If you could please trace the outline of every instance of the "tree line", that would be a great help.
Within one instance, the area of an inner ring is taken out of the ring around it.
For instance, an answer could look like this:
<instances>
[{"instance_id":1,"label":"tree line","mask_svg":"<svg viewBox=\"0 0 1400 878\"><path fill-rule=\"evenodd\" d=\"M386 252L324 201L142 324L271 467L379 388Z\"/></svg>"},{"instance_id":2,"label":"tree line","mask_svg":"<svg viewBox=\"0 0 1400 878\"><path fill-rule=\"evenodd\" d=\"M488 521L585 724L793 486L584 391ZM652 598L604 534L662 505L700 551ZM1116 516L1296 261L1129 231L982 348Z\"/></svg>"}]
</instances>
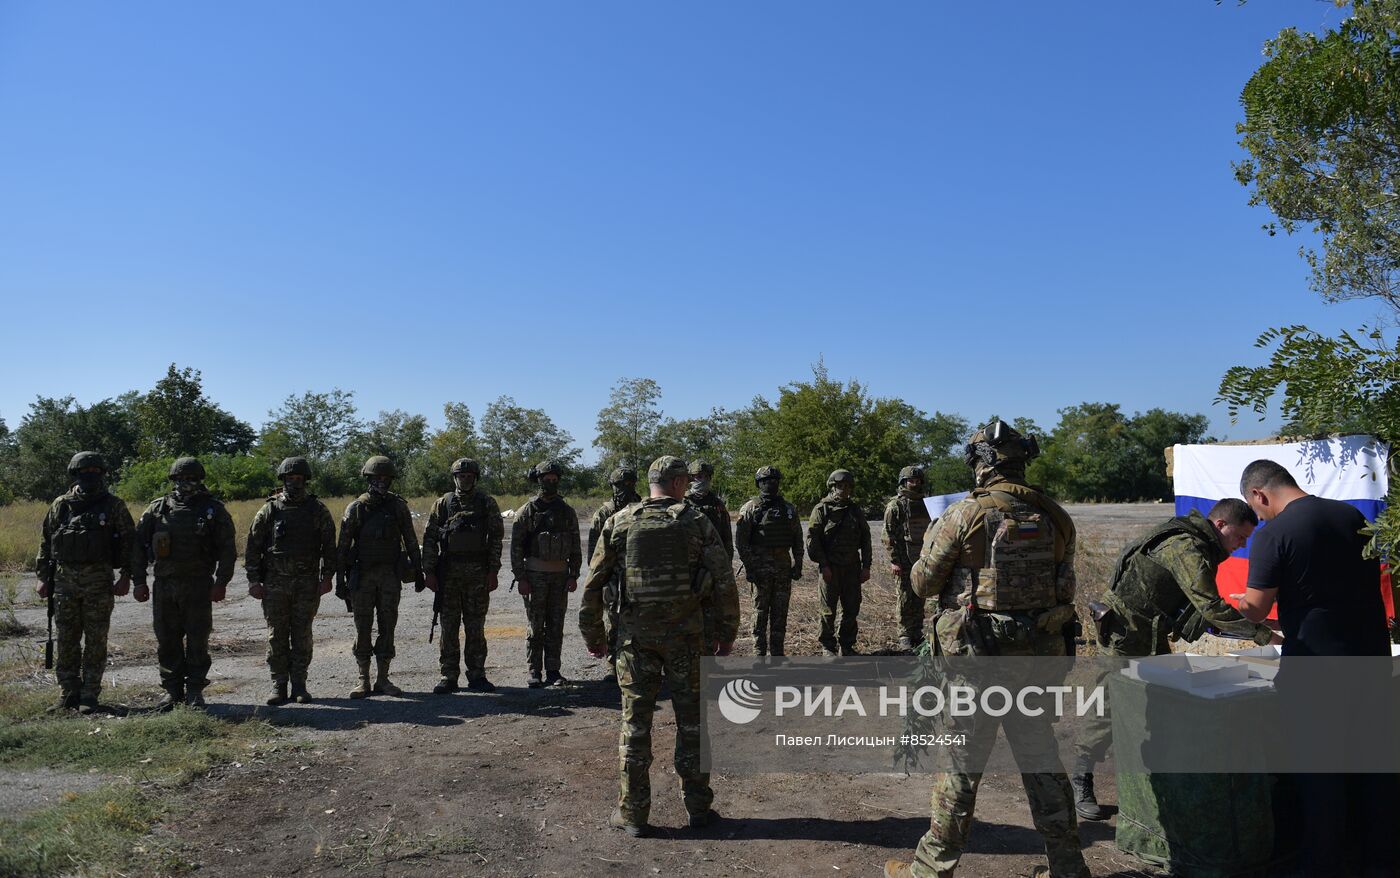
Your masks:
<instances>
[{"instance_id":1,"label":"tree line","mask_svg":"<svg viewBox=\"0 0 1400 878\"><path fill-rule=\"evenodd\" d=\"M819 361L808 378L791 382L737 410L714 408L704 416L678 419L662 414L660 385L651 378L620 378L596 417L595 462L584 464L582 448L542 409L523 406L507 395L495 399L477 419L464 402L445 403L441 428L433 429L424 415L394 409L363 419L351 391L336 389L289 395L258 429L230 414L205 394L200 371L172 364L152 388L81 406L73 397L37 398L12 431L0 420L0 501L52 498L67 488L66 463L75 450L97 450L108 460L114 493L140 503L164 493L169 465L179 455L198 455L206 466L210 488L225 499L261 498L276 489L274 467L284 456L301 455L313 462L313 491L327 497L361 492L360 466L370 454L390 456L401 473L395 489L414 497L452 490L448 468L457 457L474 457L484 468L484 486L497 494L519 495L531 490L525 474L530 465L548 457L564 464L570 493L600 493L614 467L625 463L642 469L663 452L708 459L717 468L716 487L735 501L753 494L753 472L769 463L783 470L785 495L804 508L824 494L827 474L841 467L857 475L856 499L874 512L895 489L899 469L912 463L925 466L929 493L950 493L971 487L971 472L962 460L962 445L976 425L960 415L921 411L903 400L876 396L862 382L834 380ZM1043 454L1031 466L1029 476L1066 501L1171 499L1162 450L1175 443L1204 441L1207 418L1155 409L1128 415L1116 404L1086 403L1059 410L1060 422L1048 432L1021 418L1016 427L1039 435Z\"/></svg>"}]
</instances>

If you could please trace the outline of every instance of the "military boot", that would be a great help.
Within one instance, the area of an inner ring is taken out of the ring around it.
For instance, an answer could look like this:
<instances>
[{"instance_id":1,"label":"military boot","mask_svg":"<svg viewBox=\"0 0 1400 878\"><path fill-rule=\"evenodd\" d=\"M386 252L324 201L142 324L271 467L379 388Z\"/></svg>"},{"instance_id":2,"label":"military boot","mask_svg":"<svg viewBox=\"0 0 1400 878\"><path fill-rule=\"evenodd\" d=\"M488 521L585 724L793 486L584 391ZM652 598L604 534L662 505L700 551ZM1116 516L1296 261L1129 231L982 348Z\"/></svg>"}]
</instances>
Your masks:
<instances>
[{"instance_id":1,"label":"military boot","mask_svg":"<svg viewBox=\"0 0 1400 878\"><path fill-rule=\"evenodd\" d=\"M771 644L770 651L771 656L778 657L785 657L785 644L783 640L779 639L774 639Z\"/></svg>"},{"instance_id":2,"label":"military boot","mask_svg":"<svg viewBox=\"0 0 1400 878\"><path fill-rule=\"evenodd\" d=\"M545 686L565 686L569 685L569 680L562 675L559 671L549 671L546 675L544 682Z\"/></svg>"},{"instance_id":3,"label":"military boot","mask_svg":"<svg viewBox=\"0 0 1400 878\"><path fill-rule=\"evenodd\" d=\"M68 692L64 692L57 703L50 708L48 712L54 712L78 709L80 696L76 693Z\"/></svg>"},{"instance_id":4,"label":"military boot","mask_svg":"<svg viewBox=\"0 0 1400 878\"><path fill-rule=\"evenodd\" d=\"M540 670L530 670L528 687L533 689L536 688L541 688L545 686Z\"/></svg>"},{"instance_id":5,"label":"military boot","mask_svg":"<svg viewBox=\"0 0 1400 878\"><path fill-rule=\"evenodd\" d=\"M627 820L618 807L612 813L608 820L608 825L612 828L623 831L633 838L645 838L650 836L652 827L647 823L632 823Z\"/></svg>"},{"instance_id":6,"label":"military boot","mask_svg":"<svg viewBox=\"0 0 1400 878\"><path fill-rule=\"evenodd\" d=\"M358 686L349 692L349 697L353 699L361 699L369 697L372 693L372 689L369 678L369 664L368 660L358 662L359 682Z\"/></svg>"},{"instance_id":7,"label":"military boot","mask_svg":"<svg viewBox=\"0 0 1400 878\"><path fill-rule=\"evenodd\" d=\"M285 678L274 678L272 682L272 687L266 700L266 704L270 706L279 706L289 702L288 683Z\"/></svg>"},{"instance_id":8,"label":"military boot","mask_svg":"<svg viewBox=\"0 0 1400 878\"><path fill-rule=\"evenodd\" d=\"M713 825L722 819L721 815L711 807L704 812L699 814L690 814L688 818L688 826L691 828L705 828Z\"/></svg>"},{"instance_id":9,"label":"military boot","mask_svg":"<svg viewBox=\"0 0 1400 878\"><path fill-rule=\"evenodd\" d=\"M1070 780L1074 795L1074 805L1076 813L1083 819L1094 821L1101 821L1107 819L1108 815L1097 801L1094 788L1093 773L1083 773L1071 776Z\"/></svg>"},{"instance_id":10,"label":"military boot","mask_svg":"<svg viewBox=\"0 0 1400 878\"><path fill-rule=\"evenodd\" d=\"M169 687L160 701L156 704L155 709L160 712L168 712L185 701L185 693L182 687L181 688Z\"/></svg>"},{"instance_id":11,"label":"military boot","mask_svg":"<svg viewBox=\"0 0 1400 878\"><path fill-rule=\"evenodd\" d=\"M449 694L459 691L458 678L444 677L433 687L433 694Z\"/></svg>"},{"instance_id":12,"label":"military boot","mask_svg":"<svg viewBox=\"0 0 1400 878\"><path fill-rule=\"evenodd\" d=\"M496 691L496 686L483 675L469 679L467 686L467 691L490 693Z\"/></svg>"},{"instance_id":13,"label":"military boot","mask_svg":"<svg viewBox=\"0 0 1400 878\"><path fill-rule=\"evenodd\" d=\"M313 698L307 689L305 676L293 676L291 683L291 690L290 695L291 699L301 704L308 704L313 702Z\"/></svg>"},{"instance_id":14,"label":"military boot","mask_svg":"<svg viewBox=\"0 0 1400 878\"><path fill-rule=\"evenodd\" d=\"M185 704L190 707L198 709L203 709L207 706L202 693L202 689L188 689L186 693Z\"/></svg>"},{"instance_id":15,"label":"military boot","mask_svg":"<svg viewBox=\"0 0 1400 878\"><path fill-rule=\"evenodd\" d=\"M391 659L385 658L377 660L377 673L373 688L376 693L397 697L402 695L402 690L391 682L389 675Z\"/></svg>"},{"instance_id":16,"label":"military boot","mask_svg":"<svg viewBox=\"0 0 1400 878\"><path fill-rule=\"evenodd\" d=\"M78 700L78 709L81 714L87 715L96 712L99 708L98 696L94 693L83 693Z\"/></svg>"}]
</instances>

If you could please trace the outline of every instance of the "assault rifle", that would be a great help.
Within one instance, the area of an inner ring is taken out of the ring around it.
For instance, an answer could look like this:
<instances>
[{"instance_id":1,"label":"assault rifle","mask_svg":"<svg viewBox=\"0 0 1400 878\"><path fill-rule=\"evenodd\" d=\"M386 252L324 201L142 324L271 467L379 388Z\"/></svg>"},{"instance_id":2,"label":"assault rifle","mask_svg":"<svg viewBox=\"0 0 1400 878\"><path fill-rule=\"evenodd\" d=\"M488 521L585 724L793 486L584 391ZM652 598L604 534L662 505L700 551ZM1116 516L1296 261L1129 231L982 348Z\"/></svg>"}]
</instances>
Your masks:
<instances>
[{"instance_id":1,"label":"assault rifle","mask_svg":"<svg viewBox=\"0 0 1400 878\"><path fill-rule=\"evenodd\" d=\"M54 648L53 621L55 613L55 593L56 589L55 566L51 561L46 566L48 574L47 619L47 639L45 645L45 656L44 665L45 669L52 669L54 665Z\"/></svg>"}]
</instances>

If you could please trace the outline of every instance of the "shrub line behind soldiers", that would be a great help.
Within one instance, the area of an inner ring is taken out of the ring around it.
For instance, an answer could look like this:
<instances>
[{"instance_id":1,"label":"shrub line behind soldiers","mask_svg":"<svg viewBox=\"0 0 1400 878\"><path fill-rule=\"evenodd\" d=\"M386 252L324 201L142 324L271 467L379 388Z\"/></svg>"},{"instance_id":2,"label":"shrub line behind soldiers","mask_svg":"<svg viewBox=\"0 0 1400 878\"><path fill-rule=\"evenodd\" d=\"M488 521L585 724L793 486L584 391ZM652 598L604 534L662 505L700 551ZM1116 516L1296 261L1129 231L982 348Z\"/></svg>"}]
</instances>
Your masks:
<instances>
[{"instance_id":1,"label":"shrub line behind soldiers","mask_svg":"<svg viewBox=\"0 0 1400 878\"><path fill-rule=\"evenodd\" d=\"M372 694L402 695L401 691L390 679L391 663L396 654L395 637L402 583L424 581L419 544L406 500L389 489L398 472L393 462L383 455L370 456L360 472L366 478L368 490L349 504L343 514L338 542L338 562L341 573L337 593L353 611L357 637L353 649L359 672L359 685L349 693L351 698L365 698ZM378 670L372 687L369 680L369 659L374 655ZM378 626L378 638L373 638L376 622Z\"/></svg>"},{"instance_id":2,"label":"shrub line behind soldiers","mask_svg":"<svg viewBox=\"0 0 1400 878\"><path fill-rule=\"evenodd\" d=\"M538 494L519 508L512 523L511 551L512 571L525 606L529 623L527 647L531 688L568 683L561 673L561 647L569 593L576 589L582 558L578 519L573 509L560 497L559 490L563 469L556 461L546 461L531 468L527 476L540 487Z\"/></svg>"},{"instance_id":3,"label":"shrub line behind soldiers","mask_svg":"<svg viewBox=\"0 0 1400 878\"><path fill-rule=\"evenodd\" d=\"M208 644L212 628L212 604L224 600L227 585L233 576L236 553L234 526L226 507L211 495L203 483L205 468L196 458L183 457L176 460L168 473L174 490L149 504L137 524L131 563L135 598L139 603L151 599L161 683L167 694L158 707L166 710L181 702L196 707L204 707L202 691L209 684L207 674L211 665ZM146 587L147 566L154 564L154 589Z\"/></svg>"},{"instance_id":4,"label":"shrub line behind soldiers","mask_svg":"<svg viewBox=\"0 0 1400 878\"><path fill-rule=\"evenodd\" d=\"M932 520L925 503L925 471L919 466L906 466L900 471L897 495L885 507L882 539L889 555L891 573L898 578L898 610L901 633L898 647L907 650L916 649L924 640L923 631L927 600L914 592L910 576L913 564L919 557L924 536Z\"/></svg>"},{"instance_id":5,"label":"shrub line behind soldiers","mask_svg":"<svg viewBox=\"0 0 1400 878\"><path fill-rule=\"evenodd\" d=\"M656 700L664 681L669 687L677 726L674 761L691 827L705 827L718 820L708 774L700 771L701 722L700 661L703 654L728 655L738 630L739 609L730 560L713 525L695 507L683 501L689 478L684 460L664 455L648 468L650 497L613 515L605 525L592 559L579 614L580 629L590 654L600 659L606 652L603 592L617 570L623 571L616 600L619 617L617 674L622 697L619 799L608 825L638 837L649 835L651 738ZM704 643L708 623L713 642Z\"/></svg>"},{"instance_id":6,"label":"shrub line behind soldiers","mask_svg":"<svg viewBox=\"0 0 1400 878\"><path fill-rule=\"evenodd\" d=\"M640 502L641 498L635 489L638 478L635 468L624 465L613 469L609 477L609 484L612 489L612 497L601 505L595 512L590 522L587 544L587 558L592 558L604 525L610 517L633 503ZM617 617L615 612L609 609L607 620L608 641L609 647L607 655L610 670L606 677L611 680L616 680L616 637ZM611 608L615 602L609 595L605 593L605 605ZM616 590L616 581L619 577L615 575L613 583L607 587L611 590Z\"/></svg>"},{"instance_id":7,"label":"shrub line behind soldiers","mask_svg":"<svg viewBox=\"0 0 1400 878\"><path fill-rule=\"evenodd\" d=\"M756 655L784 656L786 625L792 586L802 576L803 542L802 523L795 507L780 494L781 472L776 466L764 466L757 470L754 480L760 494L746 502L741 508L735 530L735 550L741 559L754 601L754 617L752 631Z\"/></svg>"},{"instance_id":8,"label":"shrub line behind soldiers","mask_svg":"<svg viewBox=\"0 0 1400 878\"><path fill-rule=\"evenodd\" d=\"M495 692L485 673L487 646L484 629L491 593L498 588L504 527L496 500L478 488L481 469L475 460L460 458L450 466L455 489L435 501L424 530L422 561L427 572L425 583L441 601L440 680L433 690L436 695L457 691L461 665L465 662L469 691ZM465 631L465 649L458 638Z\"/></svg>"},{"instance_id":9,"label":"shrub line behind soldiers","mask_svg":"<svg viewBox=\"0 0 1400 878\"><path fill-rule=\"evenodd\" d=\"M1075 528L1065 510L1025 480L1025 465L1039 453L1034 437L1023 437L1003 421L994 421L973 434L965 448L965 460L973 468L977 487L969 496L950 507L927 533L920 558L912 570L912 584L919 595L938 599L930 645L936 654L952 657L1007 656L1066 656L1065 628L1073 622ZM1001 728L1014 754L1057 760L1051 716L1013 711L1002 717L979 715L946 723L948 733L966 733L968 744L948 751L956 770L936 774L932 791L930 829L919 841L912 864L890 859L885 868L886 878L952 878L971 832L976 798L986 759ZM1069 780L1063 770L1022 774L1034 824L1043 839L1052 878L1088 878L1089 872L1081 851Z\"/></svg>"},{"instance_id":10,"label":"shrub line behind soldiers","mask_svg":"<svg viewBox=\"0 0 1400 878\"><path fill-rule=\"evenodd\" d=\"M807 532L807 550L809 558L818 565L822 577L819 584L820 642L826 656L842 655L854 655L863 585L869 579L872 555L870 530L863 511L852 499L854 480L850 471L836 470L827 478L828 494L812 509ZM839 634L836 620L839 608Z\"/></svg>"},{"instance_id":11,"label":"shrub line behind soldiers","mask_svg":"<svg viewBox=\"0 0 1400 878\"><path fill-rule=\"evenodd\" d=\"M105 485L106 465L101 455L86 450L73 455L66 470L72 483L67 491L53 501L43 521L40 546L36 561L39 597L48 599L52 618L57 627L57 654L54 668L61 692L57 707L89 713L96 709L107 662L107 643L114 598L128 594L134 526L126 504L108 492ZM114 583L113 569L120 571Z\"/></svg>"},{"instance_id":12,"label":"shrub line behind soldiers","mask_svg":"<svg viewBox=\"0 0 1400 878\"><path fill-rule=\"evenodd\" d=\"M337 559L335 521L326 506L306 488L312 472L309 462L300 456L285 458L276 470L283 489L270 497L255 515L249 527L244 556L250 596L260 602L268 628L267 661L273 685L266 704L277 706L292 700L305 704L312 700L307 688L307 675L313 652L313 629L321 598L331 590Z\"/></svg>"}]
</instances>

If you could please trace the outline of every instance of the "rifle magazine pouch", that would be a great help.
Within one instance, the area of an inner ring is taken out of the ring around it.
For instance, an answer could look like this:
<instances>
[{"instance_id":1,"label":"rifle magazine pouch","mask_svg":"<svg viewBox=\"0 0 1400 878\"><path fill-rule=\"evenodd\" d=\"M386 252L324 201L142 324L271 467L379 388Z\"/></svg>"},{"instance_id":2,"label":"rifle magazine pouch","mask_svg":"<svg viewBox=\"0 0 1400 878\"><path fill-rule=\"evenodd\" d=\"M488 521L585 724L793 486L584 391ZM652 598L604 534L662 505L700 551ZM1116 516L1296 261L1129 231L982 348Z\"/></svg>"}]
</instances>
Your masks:
<instances>
[{"instance_id":1,"label":"rifle magazine pouch","mask_svg":"<svg viewBox=\"0 0 1400 878\"><path fill-rule=\"evenodd\" d=\"M158 559L164 559L170 557L171 553L171 536L169 531L157 531L153 534L151 543L153 555Z\"/></svg>"}]
</instances>

